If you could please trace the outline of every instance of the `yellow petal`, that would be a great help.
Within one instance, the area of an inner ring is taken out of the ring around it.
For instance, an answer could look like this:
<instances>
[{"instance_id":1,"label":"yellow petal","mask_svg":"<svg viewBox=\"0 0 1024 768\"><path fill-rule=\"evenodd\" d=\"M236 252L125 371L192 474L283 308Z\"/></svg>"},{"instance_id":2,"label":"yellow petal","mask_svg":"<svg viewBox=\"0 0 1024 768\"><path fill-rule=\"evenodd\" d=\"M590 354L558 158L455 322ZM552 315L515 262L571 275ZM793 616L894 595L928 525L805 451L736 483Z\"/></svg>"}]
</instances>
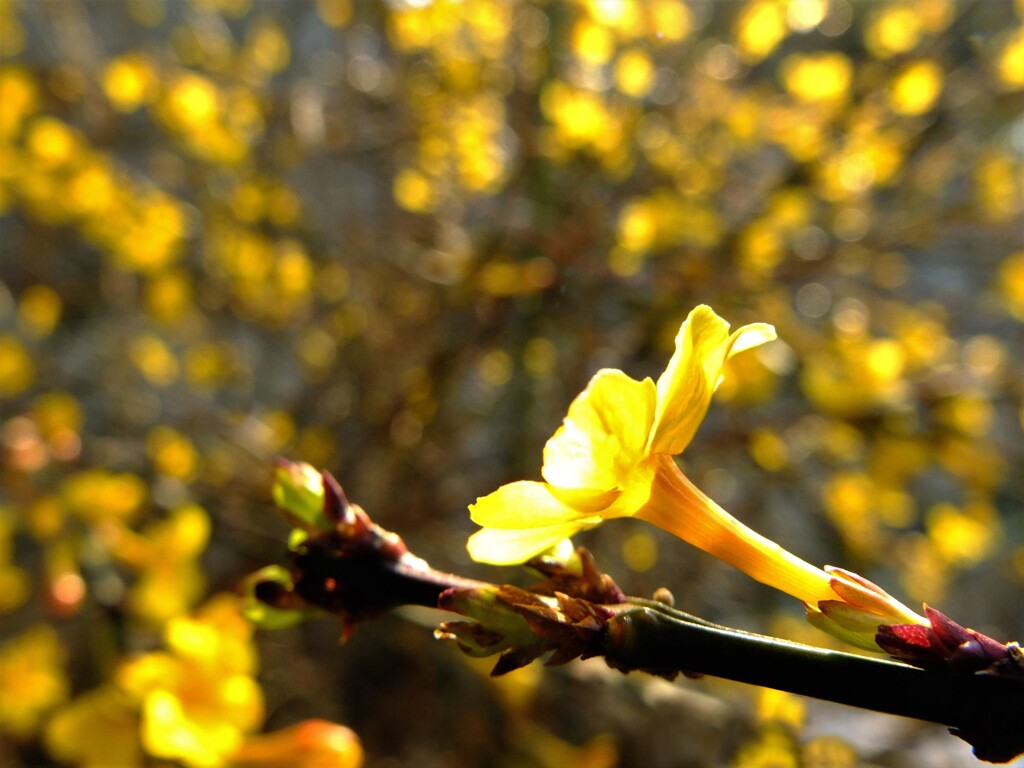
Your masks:
<instances>
[{"instance_id":1,"label":"yellow petal","mask_svg":"<svg viewBox=\"0 0 1024 768\"><path fill-rule=\"evenodd\" d=\"M471 519L479 525L495 528L512 529L546 526L567 522L581 516L577 510L561 502L553 495L546 484L533 481L518 481L503 486L484 497L479 498L469 508Z\"/></svg>"},{"instance_id":2,"label":"yellow petal","mask_svg":"<svg viewBox=\"0 0 1024 768\"><path fill-rule=\"evenodd\" d=\"M466 546L471 556L475 561L499 565L508 565L521 563L560 543L564 539L601 522L600 517L590 517L559 524L534 528L513 530L506 529L484 528L470 536Z\"/></svg>"},{"instance_id":3,"label":"yellow petal","mask_svg":"<svg viewBox=\"0 0 1024 768\"><path fill-rule=\"evenodd\" d=\"M551 494L562 503L570 507L581 515L590 515L604 512L623 496L623 489L615 488L605 491L590 489L567 489L549 485L548 488Z\"/></svg>"},{"instance_id":4,"label":"yellow petal","mask_svg":"<svg viewBox=\"0 0 1024 768\"><path fill-rule=\"evenodd\" d=\"M727 359L739 353L776 339L777 335L773 326L765 323L753 323L740 327L730 338L730 347L727 355Z\"/></svg>"},{"instance_id":5,"label":"yellow petal","mask_svg":"<svg viewBox=\"0 0 1024 768\"><path fill-rule=\"evenodd\" d=\"M679 454L688 446L707 412L713 394L718 385L726 361L731 355L775 338L775 332L771 326L761 323L744 326L729 336L729 324L706 305L700 305L693 310L681 326L676 338L676 349L666 369L657 382L657 406L649 444L650 453Z\"/></svg>"},{"instance_id":6,"label":"yellow petal","mask_svg":"<svg viewBox=\"0 0 1024 768\"><path fill-rule=\"evenodd\" d=\"M561 489L577 489L601 493L625 485L634 466L642 459L654 413L656 390L652 380L636 381L619 370L605 369L594 375L587 387L572 403L563 424L547 443L544 450L543 476L548 483Z\"/></svg>"}]
</instances>

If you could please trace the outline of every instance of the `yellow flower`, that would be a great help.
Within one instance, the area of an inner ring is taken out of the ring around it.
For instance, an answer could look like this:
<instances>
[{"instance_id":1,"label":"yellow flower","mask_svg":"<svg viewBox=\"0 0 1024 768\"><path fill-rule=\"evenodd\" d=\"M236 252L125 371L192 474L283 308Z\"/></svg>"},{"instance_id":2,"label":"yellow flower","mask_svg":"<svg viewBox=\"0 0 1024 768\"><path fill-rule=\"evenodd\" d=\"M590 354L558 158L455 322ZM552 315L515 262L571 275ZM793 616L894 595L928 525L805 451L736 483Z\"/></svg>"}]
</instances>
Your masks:
<instances>
[{"instance_id":1,"label":"yellow flower","mask_svg":"<svg viewBox=\"0 0 1024 768\"><path fill-rule=\"evenodd\" d=\"M137 705L129 696L112 685L107 684L81 695L55 713L46 723L44 737L48 752L59 761L82 768L108 768L113 765L124 766L142 765L143 761L139 735L139 716Z\"/></svg>"},{"instance_id":2,"label":"yellow flower","mask_svg":"<svg viewBox=\"0 0 1024 768\"><path fill-rule=\"evenodd\" d=\"M164 633L168 651L145 654L122 665L115 676L118 687L139 703L141 710L141 739L145 751L154 757L175 760L191 768L221 765L227 757L239 749L247 736L258 728L263 718L263 697L256 679L256 650L251 638L252 628L241 615L237 601L230 594L213 597L194 617L174 617L167 625Z\"/></svg>"},{"instance_id":3,"label":"yellow flower","mask_svg":"<svg viewBox=\"0 0 1024 768\"><path fill-rule=\"evenodd\" d=\"M36 624L0 647L0 730L21 739L30 737L50 710L63 703L68 698L69 684L64 671L64 650L54 630L47 625Z\"/></svg>"},{"instance_id":4,"label":"yellow flower","mask_svg":"<svg viewBox=\"0 0 1024 768\"><path fill-rule=\"evenodd\" d=\"M924 619L880 592L839 610L833 604L847 602L846 595L863 596L864 580L857 581L857 589L844 589L850 580L845 572L824 570L809 564L742 524L700 491L681 471L673 458L689 445L707 410L729 357L775 338L774 328L762 323L747 325L729 333L729 324L705 305L693 310L678 331L674 355L658 381L637 381L618 370L600 370L571 405L566 419L544 448L543 482L519 481L504 486L470 506L472 520L485 527L471 536L467 546L474 560L496 564L517 564L552 547L565 538L615 517L636 517L652 523L737 568L757 580L802 600L811 614L821 614L819 603L827 603L830 613L843 618L842 638L874 650L874 630L881 623L925 623ZM815 624L832 632L833 622L828 614Z\"/></svg>"},{"instance_id":5,"label":"yellow flower","mask_svg":"<svg viewBox=\"0 0 1024 768\"><path fill-rule=\"evenodd\" d=\"M357 736L345 726L322 720L306 720L289 727L269 733L249 736L238 751L229 757L229 768L358 768L364 764L363 751Z\"/></svg>"}]
</instances>

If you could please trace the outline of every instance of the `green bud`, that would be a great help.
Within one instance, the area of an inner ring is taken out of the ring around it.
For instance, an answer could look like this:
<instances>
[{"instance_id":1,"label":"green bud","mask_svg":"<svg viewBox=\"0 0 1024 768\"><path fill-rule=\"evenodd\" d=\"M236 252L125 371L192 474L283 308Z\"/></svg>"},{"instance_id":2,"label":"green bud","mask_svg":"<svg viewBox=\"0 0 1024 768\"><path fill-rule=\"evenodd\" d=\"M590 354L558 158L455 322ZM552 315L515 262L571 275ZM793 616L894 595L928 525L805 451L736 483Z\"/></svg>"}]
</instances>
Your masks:
<instances>
[{"instance_id":1,"label":"green bud","mask_svg":"<svg viewBox=\"0 0 1024 768\"><path fill-rule=\"evenodd\" d=\"M263 591L276 586L281 595L291 595L293 587L291 575L284 567L271 565L249 575L242 583L243 595L243 614L246 619L262 629L281 629L293 626L305 618L305 612L295 609L274 607L257 596L257 585Z\"/></svg>"},{"instance_id":2,"label":"green bud","mask_svg":"<svg viewBox=\"0 0 1024 768\"><path fill-rule=\"evenodd\" d=\"M325 531L332 527L324 513L324 489L322 474L311 465L301 462L281 461L278 466L273 491L273 498L278 507L283 510L288 518L298 526L309 531Z\"/></svg>"}]
</instances>

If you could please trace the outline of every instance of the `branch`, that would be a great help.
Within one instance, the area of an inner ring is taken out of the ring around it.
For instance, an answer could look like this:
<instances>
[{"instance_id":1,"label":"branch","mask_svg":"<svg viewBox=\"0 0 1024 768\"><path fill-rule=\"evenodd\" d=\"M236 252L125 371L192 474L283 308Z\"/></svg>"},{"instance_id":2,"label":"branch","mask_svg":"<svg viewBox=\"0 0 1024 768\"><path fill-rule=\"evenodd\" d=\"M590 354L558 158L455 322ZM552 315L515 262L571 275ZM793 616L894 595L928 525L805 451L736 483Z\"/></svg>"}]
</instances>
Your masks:
<instances>
[{"instance_id":1,"label":"branch","mask_svg":"<svg viewBox=\"0 0 1024 768\"><path fill-rule=\"evenodd\" d=\"M492 674L502 674L546 656L545 664L562 664L577 658L604 657L609 666L622 672L643 671L672 679L680 673L709 675L886 713L943 724L971 744L978 759L1002 763L1024 753L1024 729L1019 728L1024 702L1024 657L1017 643L1002 645L929 609L930 626L894 625L878 633L884 648L904 661L892 661L832 651L720 626L677 610L662 601L627 597L582 547L564 561L537 559L528 564L542 579L528 588L493 584L438 571L408 551L400 537L377 526L360 507L349 503L337 482L329 474L313 477L295 464L280 469L278 499L297 528L289 542L290 569L269 566L248 579L250 617L269 626L285 626L281 617L291 612L326 611L342 618L345 637L359 622L401 605L440 607L470 620L443 622L436 634L475 656L500 656Z\"/></svg>"},{"instance_id":2,"label":"branch","mask_svg":"<svg viewBox=\"0 0 1024 768\"><path fill-rule=\"evenodd\" d=\"M607 623L605 657L610 666L624 670L641 669L661 673L686 670L895 715L909 717L950 726L953 733L972 744L977 758L992 762L1006 762L1024 752L1024 729L1020 728L1024 686L1019 680L984 674L969 675L922 669L902 663L812 647L764 636L695 624L644 606L620 612Z\"/></svg>"}]
</instances>

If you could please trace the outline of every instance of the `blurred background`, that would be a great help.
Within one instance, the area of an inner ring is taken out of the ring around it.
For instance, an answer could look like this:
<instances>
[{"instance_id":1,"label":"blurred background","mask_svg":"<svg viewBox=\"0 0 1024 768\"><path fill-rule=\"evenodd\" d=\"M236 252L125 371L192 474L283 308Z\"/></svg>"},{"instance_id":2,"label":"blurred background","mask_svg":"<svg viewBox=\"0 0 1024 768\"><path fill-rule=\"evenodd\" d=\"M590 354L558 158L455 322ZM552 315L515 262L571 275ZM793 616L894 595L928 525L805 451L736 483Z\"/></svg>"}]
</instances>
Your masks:
<instances>
[{"instance_id":1,"label":"blurred background","mask_svg":"<svg viewBox=\"0 0 1024 768\"><path fill-rule=\"evenodd\" d=\"M842 565L1002 640L1024 637L1024 7L1022 0L733 0L462 0L0 0L0 766L224 765L258 734L317 717L352 727L372 767L435 766L969 766L971 750L938 728L705 679L673 684L610 672L599 662L522 670L499 680L431 636L432 616L408 613L364 625L341 647L336 621L254 634L229 598L247 572L285 560L286 527L269 499L275 456L306 461L335 473L351 498L435 566L498 581L523 578L467 559L468 504L509 480L539 477L542 446L594 371L611 365L637 378L662 371L681 319L703 302L734 324L772 322L781 340L735 359L698 436L681 460L689 477L732 513L811 562ZM671 588L678 607L721 623L826 645L803 621L800 606L639 521L618 520L578 538L631 595Z\"/></svg>"}]
</instances>

